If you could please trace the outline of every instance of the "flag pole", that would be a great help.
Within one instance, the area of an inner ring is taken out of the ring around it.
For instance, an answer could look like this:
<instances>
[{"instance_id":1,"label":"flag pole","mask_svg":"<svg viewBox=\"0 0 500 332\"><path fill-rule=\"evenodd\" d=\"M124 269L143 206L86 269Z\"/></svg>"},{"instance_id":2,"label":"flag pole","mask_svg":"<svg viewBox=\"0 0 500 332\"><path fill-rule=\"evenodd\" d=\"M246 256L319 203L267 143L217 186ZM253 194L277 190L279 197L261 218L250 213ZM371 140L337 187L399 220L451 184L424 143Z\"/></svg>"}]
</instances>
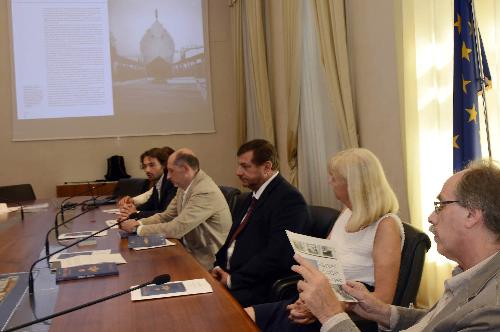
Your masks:
<instances>
[{"instance_id":1,"label":"flag pole","mask_svg":"<svg viewBox=\"0 0 500 332\"><path fill-rule=\"evenodd\" d=\"M477 57L475 57L478 65L480 78L481 89L481 93L483 104L483 109L485 124L485 129L486 133L487 143L489 158L491 161L492 157L490 138L489 125L487 107L486 98L486 94L485 77L483 69L481 46L480 44L482 41L479 37L479 30L476 18L476 14L475 9L474 0L471 0L472 11L474 32L473 36L475 43Z\"/></svg>"}]
</instances>

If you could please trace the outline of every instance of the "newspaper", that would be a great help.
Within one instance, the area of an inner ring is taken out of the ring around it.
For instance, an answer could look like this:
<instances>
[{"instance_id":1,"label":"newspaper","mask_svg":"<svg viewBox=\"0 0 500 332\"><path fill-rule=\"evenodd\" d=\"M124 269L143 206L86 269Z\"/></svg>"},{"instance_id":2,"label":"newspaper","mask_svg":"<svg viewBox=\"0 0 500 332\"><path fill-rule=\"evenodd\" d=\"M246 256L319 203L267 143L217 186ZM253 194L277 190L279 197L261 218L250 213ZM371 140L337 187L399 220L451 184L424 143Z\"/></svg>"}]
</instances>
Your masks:
<instances>
[{"instance_id":1,"label":"newspaper","mask_svg":"<svg viewBox=\"0 0 500 332\"><path fill-rule=\"evenodd\" d=\"M312 237L292 232L287 230L286 233L295 253L306 259L315 267L327 277L333 290L336 294L338 299L345 302L358 302L355 298L351 296L342 289L341 285L346 284L346 280L344 275L342 263L336 253L333 241L329 240Z\"/></svg>"}]
</instances>

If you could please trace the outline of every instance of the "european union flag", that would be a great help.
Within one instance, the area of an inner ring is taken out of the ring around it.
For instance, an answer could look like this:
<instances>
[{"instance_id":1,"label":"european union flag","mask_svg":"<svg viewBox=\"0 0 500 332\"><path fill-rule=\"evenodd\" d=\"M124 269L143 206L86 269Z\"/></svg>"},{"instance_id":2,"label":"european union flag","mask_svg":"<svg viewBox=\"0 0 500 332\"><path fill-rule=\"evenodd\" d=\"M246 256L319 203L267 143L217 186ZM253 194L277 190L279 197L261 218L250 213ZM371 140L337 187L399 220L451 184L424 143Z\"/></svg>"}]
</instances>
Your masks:
<instances>
[{"instance_id":1,"label":"european union flag","mask_svg":"<svg viewBox=\"0 0 500 332\"><path fill-rule=\"evenodd\" d=\"M454 70L453 115L453 167L455 172L461 170L472 160L481 159L481 151L479 129L479 116L478 93L481 89L480 72L478 64L476 42L479 38L483 71L486 80L485 84L490 85L491 78L480 36L475 37L475 31L472 10L471 0L454 0Z\"/></svg>"}]
</instances>

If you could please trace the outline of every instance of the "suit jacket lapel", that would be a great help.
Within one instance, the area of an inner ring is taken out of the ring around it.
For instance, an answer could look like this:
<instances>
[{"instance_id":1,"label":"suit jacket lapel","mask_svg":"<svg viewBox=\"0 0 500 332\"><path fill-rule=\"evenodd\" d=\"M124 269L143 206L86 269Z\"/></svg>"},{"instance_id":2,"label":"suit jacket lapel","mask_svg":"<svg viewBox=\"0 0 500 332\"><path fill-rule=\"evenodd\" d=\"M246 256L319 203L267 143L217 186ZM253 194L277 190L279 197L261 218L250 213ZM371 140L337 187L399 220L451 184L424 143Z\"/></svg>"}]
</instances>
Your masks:
<instances>
[{"instance_id":1,"label":"suit jacket lapel","mask_svg":"<svg viewBox=\"0 0 500 332\"><path fill-rule=\"evenodd\" d=\"M158 197L158 202L160 205L167 191L167 173L165 172L163 176L163 177L160 190ZM158 192L158 190L154 189Z\"/></svg>"},{"instance_id":2,"label":"suit jacket lapel","mask_svg":"<svg viewBox=\"0 0 500 332\"><path fill-rule=\"evenodd\" d=\"M271 198L271 194L276 186L282 181L283 181L281 176L279 173L268 185L264 191L259 198L255 207L254 214L253 212L252 217L256 216L258 212L260 207L267 201ZM248 206L250 203L249 201Z\"/></svg>"},{"instance_id":3,"label":"suit jacket lapel","mask_svg":"<svg viewBox=\"0 0 500 332\"><path fill-rule=\"evenodd\" d=\"M264 191L258 200L253 212L249 220L249 224L254 220L258 219L259 212L259 208L269 199L270 194L273 190L283 179L279 173L269 184ZM242 208L239 212L237 216L238 219L234 220L233 224L226 240L227 243L229 241L243 219L251 203L253 193L250 193L245 199L242 204Z\"/></svg>"},{"instance_id":4,"label":"suit jacket lapel","mask_svg":"<svg viewBox=\"0 0 500 332\"><path fill-rule=\"evenodd\" d=\"M204 178L204 172L201 170L199 170L198 174L193 178L192 182L189 187L189 189L187 192L181 189L177 189L181 191L181 192L179 196L180 201L177 204L178 215L179 214L180 214L185 204L190 198L194 189L199 182Z\"/></svg>"}]
</instances>

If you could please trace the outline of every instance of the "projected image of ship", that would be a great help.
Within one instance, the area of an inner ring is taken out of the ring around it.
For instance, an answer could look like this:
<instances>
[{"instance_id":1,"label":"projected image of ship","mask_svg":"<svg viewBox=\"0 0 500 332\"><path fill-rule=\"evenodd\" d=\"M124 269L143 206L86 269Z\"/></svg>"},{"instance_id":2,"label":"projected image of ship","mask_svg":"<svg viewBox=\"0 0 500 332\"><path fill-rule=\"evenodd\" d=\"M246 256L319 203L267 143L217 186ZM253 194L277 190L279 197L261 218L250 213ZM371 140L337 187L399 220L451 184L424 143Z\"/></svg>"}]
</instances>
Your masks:
<instances>
[{"instance_id":1,"label":"projected image of ship","mask_svg":"<svg viewBox=\"0 0 500 332\"><path fill-rule=\"evenodd\" d=\"M210 115L209 63L205 47L202 0L167 1L163 0L128 1L120 0L109 0L110 34L110 44L112 67L114 110L118 114L135 114L140 110L142 116L137 121L148 121L144 114L162 114L166 112L177 115L198 112ZM175 2L175 7L170 5ZM145 9L143 4L148 4Z\"/></svg>"},{"instance_id":2,"label":"projected image of ship","mask_svg":"<svg viewBox=\"0 0 500 332\"><path fill-rule=\"evenodd\" d=\"M140 60L146 69L147 76L153 78L157 81L163 81L172 76L172 66L175 50L174 40L170 34L158 20L158 10L155 10L155 21L151 26L144 34L140 42Z\"/></svg>"}]
</instances>

